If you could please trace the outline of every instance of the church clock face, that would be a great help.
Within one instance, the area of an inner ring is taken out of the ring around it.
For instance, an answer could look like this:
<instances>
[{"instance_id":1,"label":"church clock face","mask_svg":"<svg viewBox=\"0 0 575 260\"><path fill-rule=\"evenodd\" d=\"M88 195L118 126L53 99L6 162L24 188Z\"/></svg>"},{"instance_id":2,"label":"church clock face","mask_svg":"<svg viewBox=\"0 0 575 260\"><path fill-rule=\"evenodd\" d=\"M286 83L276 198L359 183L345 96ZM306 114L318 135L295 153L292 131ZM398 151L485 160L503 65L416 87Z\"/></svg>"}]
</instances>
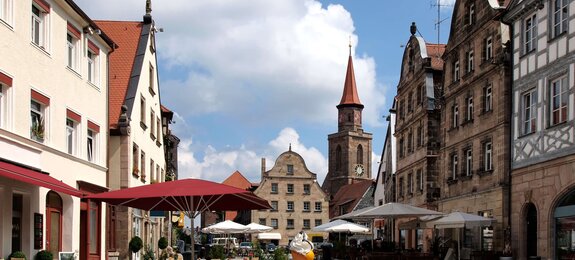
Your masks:
<instances>
[{"instance_id":1,"label":"church clock face","mask_svg":"<svg viewBox=\"0 0 575 260\"><path fill-rule=\"evenodd\" d=\"M364 165L359 164L355 166L355 169L354 169L357 176L363 176L363 175L365 171L364 167L362 166Z\"/></svg>"}]
</instances>

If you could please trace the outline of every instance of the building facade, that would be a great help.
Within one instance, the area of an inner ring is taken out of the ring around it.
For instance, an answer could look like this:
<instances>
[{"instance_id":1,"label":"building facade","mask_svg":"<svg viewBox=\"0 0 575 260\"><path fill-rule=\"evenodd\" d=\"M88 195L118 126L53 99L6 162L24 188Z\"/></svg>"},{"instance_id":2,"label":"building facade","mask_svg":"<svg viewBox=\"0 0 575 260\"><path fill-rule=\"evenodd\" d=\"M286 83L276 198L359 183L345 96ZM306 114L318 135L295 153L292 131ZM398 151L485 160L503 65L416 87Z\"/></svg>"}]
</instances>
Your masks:
<instances>
[{"instance_id":1,"label":"building facade","mask_svg":"<svg viewBox=\"0 0 575 260\"><path fill-rule=\"evenodd\" d=\"M0 137L0 198L2 198L0 220L0 258L7 258L12 252L21 251L31 260L39 250L49 250L57 259L59 252L71 252L81 259L99 259L105 257L106 247L105 219L106 209L102 203L81 199L83 194L106 191L107 155L107 99L108 95L107 74L107 55L114 47L114 43L72 0L0 0L0 37L3 41L0 51Z\"/></svg>"},{"instance_id":2,"label":"building facade","mask_svg":"<svg viewBox=\"0 0 575 260\"><path fill-rule=\"evenodd\" d=\"M155 36L156 30L151 14L151 3L147 0L146 7L146 13L141 22L133 21L97 21L98 25L114 39L116 40L119 46L110 56L110 70L109 127L110 131L109 144L109 168L108 187L113 190L165 181L166 166L160 95L157 72ZM145 248L151 248L157 253L157 241L162 236L169 236L161 233L164 223L163 213L159 218L152 212L121 206L109 206L107 246L110 258L127 259L131 257L128 247L128 243L133 237L138 236L143 240Z\"/></svg>"},{"instance_id":3,"label":"building facade","mask_svg":"<svg viewBox=\"0 0 575 260\"><path fill-rule=\"evenodd\" d=\"M358 181L372 179L371 168L372 142L372 134L364 131L362 125L362 111L364 107L359 98L355 79L350 44L350 50L344 87L342 98L339 105L337 105L338 113L338 132L333 134L328 135L328 172L321 187L328 195L333 197L342 186Z\"/></svg>"},{"instance_id":4,"label":"building facade","mask_svg":"<svg viewBox=\"0 0 575 260\"><path fill-rule=\"evenodd\" d=\"M394 126L397 145L397 169L395 179L396 202L436 210L440 192L439 174L440 128L440 113L441 105L440 100L443 72L443 61L441 57L445 49L445 45L426 43L422 37L416 36L417 28L413 22L410 28L411 36L406 45L402 61L401 74L396 96L397 118ZM396 241L406 241L401 247L408 248L422 248L426 250L430 247L424 236L432 237L429 229L425 235L423 229L416 230L403 230L395 232ZM396 224L401 224L402 220L398 220Z\"/></svg>"},{"instance_id":5,"label":"building facade","mask_svg":"<svg viewBox=\"0 0 575 260\"><path fill-rule=\"evenodd\" d=\"M322 233L315 235L310 232L312 228L329 222L329 198L317 182L317 175L309 171L304 160L299 154L292 151L290 146L290 150L283 153L276 159L273 168L265 172L265 160L262 160L262 178L259 186L254 192L254 194L267 200L272 207L270 210L257 210L252 211L251 222L253 222L273 227L273 232L281 233L281 239L279 245L284 246L288 245L298 232L305 231L311 239L320 239L322 241L327 238L327 234Z\"/></svg>"},{"instance_id":6,"label":"building facade","mask_svg":"<svg viewBox=\"0 0 575 260\"><path fill-rule=\"evenodd\" d=\"M575 217L575 180L574 176L575 162L575 103L574 99L575 57L574 46L575 27L571 26L575 20L575 1L538 1L524 0L512 2L505 17L512 29L513 72L511 132L511 178L512 246L517 259L525 259L531 256L540 256L546 259L567 259L573 257L573 221Z\"/></svg>"},{"instance_id":7,"label":"building facade","mask_svg":"<svg viewBox=\"0 0 575 260\"><path fill-rule=\"evenodd\" d=\"M439 181L441 185L441 196L437 210L446 213L458 211L495 218L496 222L493 226L466 230L460 245L465 248L502 251L504 244L504 234L509 225L510 123L510 82L509 55L507 47L509 36L509 27L500 21L508 1L460 0L455 3L451 24L450 34L444 54L443 108L441 113L441 159ZM448 237L453 235L453 240L459 240L456 233L451 234L448 228L444 234Z\"/></svg>"}]
</instances>

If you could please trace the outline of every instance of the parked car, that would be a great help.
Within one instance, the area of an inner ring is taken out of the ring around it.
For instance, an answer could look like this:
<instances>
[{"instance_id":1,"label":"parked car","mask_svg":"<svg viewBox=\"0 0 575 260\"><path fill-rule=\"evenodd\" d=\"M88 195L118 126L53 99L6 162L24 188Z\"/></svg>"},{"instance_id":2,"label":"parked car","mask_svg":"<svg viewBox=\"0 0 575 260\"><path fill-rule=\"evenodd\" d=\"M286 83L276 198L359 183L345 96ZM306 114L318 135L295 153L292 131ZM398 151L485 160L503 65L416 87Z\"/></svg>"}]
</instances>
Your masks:
<instances>
[{"instance_id":1,"label":"parked car","mask_svg":"<svg viewBox=\"0 0 575 260\"><path fill-rule=\"evenodd\" d=\"M210 246L212 247L216 245L220 245L223 246L228 249L239 248L239 246L235 237L229 237L225 238L213 238L212 243Z\"/></svg>"},{"instance_id":2,"label":"parked car","mask_svg":"<svg viewBox=\"0 0 575 260\"><path fill-rule=\"evenodd\" d=\"M252 248L252 243L250 242L241 242L239 246L240 249L247 250L251 250Z\"/></svg>"},{"instance_id":3,"label":"parked car","mask_svg":"<svg viewBox=\"0 0 575 260\"><path fill-rule=\"evenodd\" d=\"M275 251L276 249L276 245L272 243L268 243L266 246L266 251L271 253Z\"/></svg>"}]
</instances>

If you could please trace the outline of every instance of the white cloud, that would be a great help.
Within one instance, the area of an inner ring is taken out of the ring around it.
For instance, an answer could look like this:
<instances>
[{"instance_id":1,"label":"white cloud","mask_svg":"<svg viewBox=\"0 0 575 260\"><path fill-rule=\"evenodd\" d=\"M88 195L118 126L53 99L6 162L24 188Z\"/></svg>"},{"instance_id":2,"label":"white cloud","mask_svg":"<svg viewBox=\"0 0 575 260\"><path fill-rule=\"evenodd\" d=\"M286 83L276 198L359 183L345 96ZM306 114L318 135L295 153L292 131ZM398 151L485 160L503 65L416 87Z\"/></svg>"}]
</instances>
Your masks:
<instances>
[{"instance_id":1,"label":"white cloud","mask_svg":"<svg viewBox=\"0 0 575 260\"><path fill-rule=\"evenodd\" d=\"M355 49L358 40L350 13L340 5L323 6L315 0L296 1L290 0L237 0L193 1L176 0L172 1L154 1L152 14L158 27L164 28L164 33L157 33L158 56L166 70L178 69L178 75L168 74L161 75L162 85L162 98L172 110L177 111L184 116L224 113L234 118L249 119L256 115L259 122L275 120L290 123L296 118L300 121L327 124L335 122L337 114L335 107L341 98L347 62L349 36ZM367 107L364 111L365 125L382 126L381 113L384 109L384 90L376 82L375 62L370 56L354 55L355 74L361 101ZM116 1L108 0L97 1L79 0L80 5L87 9L90 16L99 19L140 19L144 13L144 2L137 0ZM188 104L194 104L192 110Z\"/></svg>"},{"instance_id":2,"label":"white cloud","mask_svg":"<svg viewBox=\"0 0 575 260\"><path fill-rule=\"evenodd\" d=\"M198 154L194 152L194 147L191 139L185 139L181 140L178 151L179 172L180 178L186 178L190 177L213 180L220 183L238 169L248 180L259 183L261 174L261 158L266 158L266 170L271 169L275 161L280 154L288 150L290 143L293 151L301 155L304 159L309 170L317 174L318 182L322 183L327 171L327 160L319 150L311 146L308 148L300 142L298 133L293 128L285 128L279 132L277 137L269 142L261 154L244 146L237 149L231 149L223 151L219 151L215 148L211 146L207 146L203 152L203 158L198 159Z\"/></svg>"}]
</instances>

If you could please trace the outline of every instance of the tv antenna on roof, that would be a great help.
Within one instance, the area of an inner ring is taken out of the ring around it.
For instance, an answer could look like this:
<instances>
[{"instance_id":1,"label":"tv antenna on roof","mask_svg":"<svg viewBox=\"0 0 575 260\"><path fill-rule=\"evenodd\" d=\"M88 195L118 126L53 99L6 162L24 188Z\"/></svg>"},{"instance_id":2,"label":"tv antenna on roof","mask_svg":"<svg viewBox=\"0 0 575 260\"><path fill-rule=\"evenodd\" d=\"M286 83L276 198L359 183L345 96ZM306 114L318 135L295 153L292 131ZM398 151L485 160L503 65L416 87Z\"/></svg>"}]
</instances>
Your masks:
<instances>
[{"instance_id":1,"label":"tv antenna on roof","mask_svg":"<svg viewBox=\"0 0 575 260\"><path fill-rule=\"evenodd\" d=\"M442 23L450 17L443 18L442 20L441 15L441 7L443 7L452 6L448 4L443 4L442 5L441 0L436 0L434 4L433 2L431 5L432 9L433 7L437 7L437 19L435 23L435 26L437 30L437 44L441 43L440 42L440 31L441 23Z\"/></svg>"}]
</instances>

